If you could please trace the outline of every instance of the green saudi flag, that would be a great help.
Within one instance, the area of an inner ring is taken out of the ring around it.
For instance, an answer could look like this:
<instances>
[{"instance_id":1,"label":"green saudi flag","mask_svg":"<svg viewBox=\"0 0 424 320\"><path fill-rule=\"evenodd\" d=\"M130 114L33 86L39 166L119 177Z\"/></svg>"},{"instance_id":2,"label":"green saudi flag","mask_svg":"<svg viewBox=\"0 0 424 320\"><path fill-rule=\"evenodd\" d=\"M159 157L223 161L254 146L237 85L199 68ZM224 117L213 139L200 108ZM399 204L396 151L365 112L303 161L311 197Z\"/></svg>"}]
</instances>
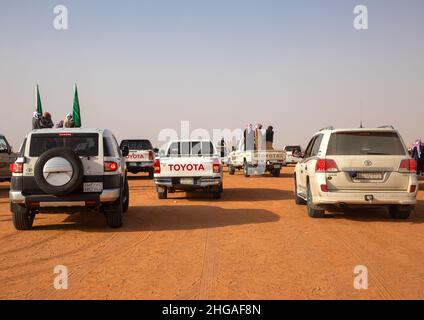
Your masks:
<instances>
[{"instance_id":1,"label":"green saudi flag","mask_svg":"<svg viewBox=\"0 0 424 320\"><path fill-rule=\"evenodd\" d=\"M40 96L38 83L36 86L36 109L37 113L41 114L43 113L42 108L42 106Z\"/></svg>"},{"instance_id":2,"label":"green saudi flag","mask_svg":"<svg viewBox=\"0 0 424 320\"><path fill-rule=\"evenodd\" d=\"M73 116L74 126L77 128L81 127L81 118L79 101L77 87L76 83L75 86L74 98L73 107Z\"/></svg>"}]
</instances>

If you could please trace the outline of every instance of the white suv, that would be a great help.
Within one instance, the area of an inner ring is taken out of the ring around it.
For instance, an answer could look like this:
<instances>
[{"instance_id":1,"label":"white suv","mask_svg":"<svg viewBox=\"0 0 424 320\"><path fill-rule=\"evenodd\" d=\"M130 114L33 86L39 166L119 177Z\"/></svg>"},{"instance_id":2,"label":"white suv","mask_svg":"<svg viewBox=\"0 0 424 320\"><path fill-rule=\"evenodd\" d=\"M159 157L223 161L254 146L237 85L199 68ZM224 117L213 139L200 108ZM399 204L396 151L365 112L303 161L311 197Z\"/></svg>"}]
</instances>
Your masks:
<instances>
[{"instance_id":1,"label":"white suv","mask_svg":"<svg viewBox=\"0 0 424 320\"><path fill-rule=\"evenodd\" d=\"M12 217L15 228L19 230L31 229L35 215L39 213L69 211L85 209L97 209L105 214L107 223L111 227L116 228L121 226L124 212L128 211L129 199L129 193L125 161L125 157L128 153L128 147L121 151L113 134L108 129L91 129L68 128L64 129L46 129L34 130L28 134L23 143L18 158L11 168L13 173L9 197L11 205Z\"/></svg>"},{"instance_id":2,"label":"white suv","mask_svg":"<svg viewBox=\"0 0 424 320\"><path fill-rule=\"evenodd\" d=\"M415 206L418 187L415 160L411 159L405 146L398 132L390 126L372 129L339 129L327 128L320 131L313 136L306 149L303 160L295 166L294 190L296 204L306 204L309 216L315 218L324 217L325 210L332 207L377 206L383 206L388 208L391 217L397 219L407 219Z\"/></svg>"}]
</instances>

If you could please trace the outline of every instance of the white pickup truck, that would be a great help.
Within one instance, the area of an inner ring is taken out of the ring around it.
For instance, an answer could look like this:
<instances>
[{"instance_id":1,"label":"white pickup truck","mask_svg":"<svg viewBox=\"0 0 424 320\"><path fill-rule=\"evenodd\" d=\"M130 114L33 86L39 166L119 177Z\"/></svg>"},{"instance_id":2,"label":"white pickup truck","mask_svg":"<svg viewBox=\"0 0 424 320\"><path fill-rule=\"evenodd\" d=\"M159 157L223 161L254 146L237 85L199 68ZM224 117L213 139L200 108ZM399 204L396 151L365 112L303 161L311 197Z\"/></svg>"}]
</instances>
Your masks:
<instances>
[{"instance_id":1,"label":"white pickup truck","mask_svg":"<svg viewBox=\"0 0 424 320\"><path fill-rule=\"evenodd\" d=\"M188 191L188 192L200 189L212 193L214 199L220 198L223 191L223 173L221 161L214 144L209 140L198 141L190 140L175 140L168 143L164 149L160 150L159 156L154 163L154 180L157 187L158 199L166 199L168 192L172 193L177 190Z\"/></svg>"},{"instance_id":2,"label":"white pickup truck","mask_svg":"<svg viewBox=\"0 0 424 320\"><path fill-rule=\"evenodd\" d=\"M275 177L279 177L280 173L281 167L285 165L286 155L285 151L281 149L279 150L274 149L272 150L246 150L245 139L241 138L228 157L228 166L229 174L233 175L236 169L238 170L243 169L245 177L249 177L251 175L261 175L266 172L270 172Z\"/></svg>"}]
</instances>

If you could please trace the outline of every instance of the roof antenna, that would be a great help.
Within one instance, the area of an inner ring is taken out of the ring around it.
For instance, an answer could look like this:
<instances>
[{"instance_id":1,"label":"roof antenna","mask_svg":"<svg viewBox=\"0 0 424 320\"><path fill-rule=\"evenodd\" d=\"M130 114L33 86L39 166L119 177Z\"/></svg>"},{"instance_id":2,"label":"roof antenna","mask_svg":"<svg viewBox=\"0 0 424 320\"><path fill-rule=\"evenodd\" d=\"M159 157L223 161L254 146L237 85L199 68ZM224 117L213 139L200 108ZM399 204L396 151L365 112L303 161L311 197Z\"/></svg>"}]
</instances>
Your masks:
<instances>
[{"instance_id":1,"label":"roof antenna","mask_svg":"<svg viewBox=\"0 0 424 320\"><path fill-rule=\"evenodd\" d=\"M360 128L365 128L363 127L362 114L363 102L361 99L360 108Z\"/></svg>"}]
</instances>

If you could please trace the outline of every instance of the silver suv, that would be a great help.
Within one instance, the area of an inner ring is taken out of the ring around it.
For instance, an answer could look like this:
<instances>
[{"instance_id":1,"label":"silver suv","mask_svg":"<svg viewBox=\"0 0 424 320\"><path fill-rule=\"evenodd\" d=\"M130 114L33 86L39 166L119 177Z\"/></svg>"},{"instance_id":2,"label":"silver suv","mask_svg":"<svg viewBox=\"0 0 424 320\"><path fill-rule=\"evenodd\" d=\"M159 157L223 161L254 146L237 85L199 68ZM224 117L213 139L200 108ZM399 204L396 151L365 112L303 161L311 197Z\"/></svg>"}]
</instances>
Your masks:
<instances>
[{"instance_id":1,"label":"silver suv","mask_svg":"<svg viewBox=\"0 0 424 320\"><path fill-rule=\"evenodd\" d=\"M64 129L46 129L34 130L27 135L21 147L19 156L12 168L13 173L10 194L10 199L13 222L16 229L21 230L31 229L36 214L47 212L63 212L85 209L97 209L105 214L107 223L111 227L116 228L121 226L124 212L128 211L129 201L129 192L125 162L125 157L128 153L128 149L121 150L113 134L108 129L93 129L68 128Z\"/></svg>"},{"instance_id":2,"label":"silver suv","mask_svg":"<svg viewBox=\"0 0 424 320\"><path fill-rule=\"evenodd\" d=\"M405 146L398 132L391 127L383 127L371 129L339 129L327 128L320 131L313 136L306 149L302 161L296 165L295 170L294 190L296 204L306 204L309 216L315 218L324 217L325 210L330 207L379 206L387 207L392 218L399 219L407 219L415 206L418 187L415 160L411 159Z\"/></svg>"}]
</instances>

